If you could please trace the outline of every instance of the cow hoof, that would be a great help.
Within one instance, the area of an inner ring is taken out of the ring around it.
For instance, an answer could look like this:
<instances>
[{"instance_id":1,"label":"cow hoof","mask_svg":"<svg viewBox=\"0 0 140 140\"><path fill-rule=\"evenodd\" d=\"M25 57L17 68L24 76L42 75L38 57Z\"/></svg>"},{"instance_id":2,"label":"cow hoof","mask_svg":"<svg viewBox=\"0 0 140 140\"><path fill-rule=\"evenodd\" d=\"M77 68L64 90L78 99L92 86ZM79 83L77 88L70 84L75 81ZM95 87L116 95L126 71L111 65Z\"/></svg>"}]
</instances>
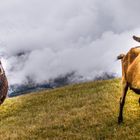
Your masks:
<instances>
[{"instance_id":1,"label":"cow hoof","mask_svg":"<svg viewBox=\"0 0 140 140\"><path fill-rule=\"evenodd\" d=\"M118 124L121 124L123 122L123 118L122 117L118 117Z\"/></svg>"}]
</instances>

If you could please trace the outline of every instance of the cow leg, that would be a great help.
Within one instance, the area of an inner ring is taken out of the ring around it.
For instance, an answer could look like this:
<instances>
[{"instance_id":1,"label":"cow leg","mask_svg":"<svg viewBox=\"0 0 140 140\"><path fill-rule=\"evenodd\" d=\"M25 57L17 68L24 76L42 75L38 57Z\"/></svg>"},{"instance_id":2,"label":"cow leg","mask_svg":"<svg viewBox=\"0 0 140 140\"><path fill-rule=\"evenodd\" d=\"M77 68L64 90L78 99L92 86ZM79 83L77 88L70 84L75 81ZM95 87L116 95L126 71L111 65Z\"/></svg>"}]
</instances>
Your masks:
<instances>
[{"instance_id":1,"label":"cow leg","mask_svg":"<svg viewBox=\"0 0 140 140\"><path fill-rule=\"evenodd\" d=\"M139 103L139 107L140 105L140 96L138 101Z\"/></svg>"},{"instance_id":2,"label":"cow leg","mask_svg":"<svg viewBox=\"0 0 140 140\"><path fill-rule=\"evenodd\" d=\"M6 97L7 96L3 96L0 100L0 105L3 103Z\"/></svg>"},{"instance_id":3,"label":"cow leg","mask_svg":"<svg viewBox=\"0 0 140 140\"><path fill-rule=\"evenodd\" d=\"M123 90L122 97L120 99L120 108L119 112L118 123L121 124L119 123L123 122L123 108L125 103L125 99L127 92L128 88L128 84L126 84L123 86Z\"/></svg>"}]
</instances>

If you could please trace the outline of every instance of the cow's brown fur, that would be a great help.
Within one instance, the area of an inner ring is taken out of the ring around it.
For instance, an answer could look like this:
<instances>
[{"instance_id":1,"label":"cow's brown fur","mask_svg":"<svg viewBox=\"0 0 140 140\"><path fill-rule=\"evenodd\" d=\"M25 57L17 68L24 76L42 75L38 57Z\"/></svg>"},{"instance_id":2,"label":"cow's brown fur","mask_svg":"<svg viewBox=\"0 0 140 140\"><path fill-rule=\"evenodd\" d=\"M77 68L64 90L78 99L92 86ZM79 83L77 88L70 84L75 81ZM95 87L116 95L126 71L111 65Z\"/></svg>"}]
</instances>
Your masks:
<instances>
[{"instance_id":1,"label":"cow's brown fur","mask_svg":"<svg viewBox=\"0 0 140 140\"><path fill-rule=\"evenodd\" d=\"M135 92L135 93L140 94L140 45L139 47L135 47L130 49L128 53L126 55L122 54L117 57L119 59L121 59L122 63L122 96L120 100L120 110L118 119L118 123L121 123L123 120L123 109L128 88L129 88Z\"/></svg>"},{"instance_id":2,"label":"cow's brown fur","mask_svg":"<svg viewBox=\"0 0 140 140\"><path fill-rule=\"evenodd\" d=\"M1 61L0 63L0 105L3 103L7 95L8 89L8 82L6 77L5 72L2 66Z\"/></svg>"}]
</instances>

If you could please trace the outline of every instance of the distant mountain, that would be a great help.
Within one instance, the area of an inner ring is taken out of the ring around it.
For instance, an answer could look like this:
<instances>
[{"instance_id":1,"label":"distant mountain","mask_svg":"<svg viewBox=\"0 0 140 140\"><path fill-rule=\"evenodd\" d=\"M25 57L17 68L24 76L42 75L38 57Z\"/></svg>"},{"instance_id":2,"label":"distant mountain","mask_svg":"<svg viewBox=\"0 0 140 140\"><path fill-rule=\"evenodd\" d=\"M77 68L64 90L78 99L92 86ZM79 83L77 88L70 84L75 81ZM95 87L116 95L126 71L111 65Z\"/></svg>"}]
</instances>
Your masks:
<instances>
[{"instance_id":1,"label":"distant mountain","mask_svg":"<svg viewBox=\"0 0 140 140\"><path fill-rule=\"evenodd\" d=\"M105 72L100 75L98 75L94 78L95 82L97 80L106 80L115 78L117 76L113 73L109 73Z\"/></svg>"},{"instance_id":2,"label":"distant mountain","mask_svg":"<svg viewBox=\"0 0 140 140\"><path fill-rule=\"evenodd\" d=\"M56 87L60 87L71 84L72 83L78 83L87 81L88 80L83 80L85 79L81 76L78 76L74 73L76 72L72 72L65 75L62 75L54 79L52 79L47 82L37 84L29 77L27 77L27 82L23 84L19 85L18 84L12 85L10 85L8 95L8 97L12 97L17 96L24 94L31 93L29 92L34 92L42 90L56 88ZM100 80L104 80L111 79L115 78L115 75L114 74L104 73L102 75L96 76L93 80L93 81Z\"/></svg>"},{"instance_id":3,"label":"distant mountain","mask_svg":"<svg viewBox=\"0 0 140 140\"><path fill-rule=\"evenodd\" d=\"M38 84L30 85L25 84L21 85L11 85L9 88L8 97L12 97L17 96L31 92L40 91L38 90L48 89L52 88L52 86L48 84L44 84L46 83L42 84Z\"/></svg>"}]
</instances>

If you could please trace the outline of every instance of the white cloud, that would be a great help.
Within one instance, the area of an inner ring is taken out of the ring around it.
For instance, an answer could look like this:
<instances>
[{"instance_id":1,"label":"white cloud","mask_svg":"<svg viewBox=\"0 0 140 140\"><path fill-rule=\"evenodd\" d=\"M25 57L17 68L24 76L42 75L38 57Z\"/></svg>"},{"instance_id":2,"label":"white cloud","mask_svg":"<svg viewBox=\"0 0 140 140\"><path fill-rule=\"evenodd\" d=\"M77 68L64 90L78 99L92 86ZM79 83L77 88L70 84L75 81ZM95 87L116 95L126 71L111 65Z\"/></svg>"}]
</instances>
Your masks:
<instances>
[{"instance_id":1,"label":"white cloud","mask_svg":"<svg viewBox=\"0 0 140 140\"><path fill-rule=\"evenodd\" d=\"M0 54L3 58L2 60L6 68L6 72L10 83L20 83L26 80L26 76L31 76L35 81L39 82L65 74L72 71L75 71L86 78L91 79L95 77L97 73L110 72L121 74L120 63L115 61L116 57L119 53L126 52L132 47L138 44L131 39L133 34L140 35L140 26L139 13L140 11L138 6L140 2L137 0L134 3L130 0L115 0L113 1L109 0L105 2L101 0L58 0L29 0L31 1L23 0L12 0L14 1L6 0L4 1L0 0L0 46L1 44ZM17 54L22 56L17 56Z\"/></svg>"}]
</instances>

